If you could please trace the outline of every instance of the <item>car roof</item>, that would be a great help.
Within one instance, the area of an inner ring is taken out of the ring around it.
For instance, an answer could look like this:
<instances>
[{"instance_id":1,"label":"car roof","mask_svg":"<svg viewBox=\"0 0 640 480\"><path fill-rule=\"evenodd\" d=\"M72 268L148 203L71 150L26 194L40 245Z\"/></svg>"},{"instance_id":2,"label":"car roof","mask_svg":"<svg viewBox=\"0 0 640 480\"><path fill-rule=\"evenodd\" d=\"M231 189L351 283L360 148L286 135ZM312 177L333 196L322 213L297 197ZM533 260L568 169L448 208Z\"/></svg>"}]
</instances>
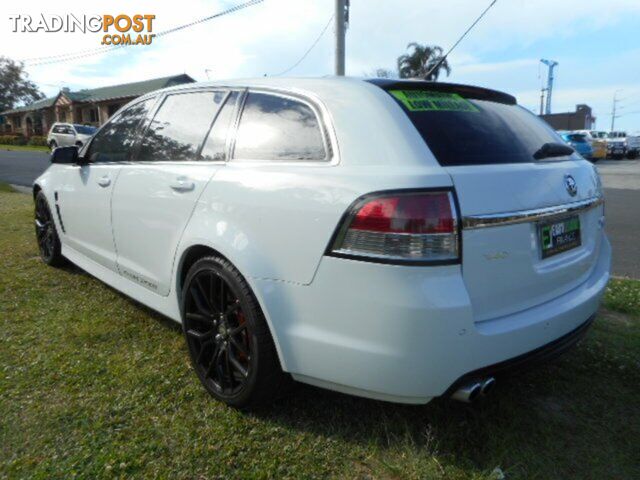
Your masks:
<instances>
[{"instance_id":1,"label":"car roof","mask_svg":"<svg viewBox=\"0 0 640 480\"><path fill-rule=\"evenodd\" d=\"M351 164L365 164L369 166L396 164L405 168L413 167L422 168L426 165L439 169L438 163L429 149L425 150L425 142L408 116L390 94L385 91L385 87L396 85L400 88L444 89L451 92L462 90L475 98L498 98L507 103L516 103L513 97L486 89L464 85L447 84L419 81L396 81L389 83L352 77L329 76L318 78L265 77L244 79L211 81L171 87L148 94L135 100L139 102L159 94L187 92L210 87L245 89L258 89L291 95L299 95L315 104L324 120L332 145L336 149L337 157ZM371 135L372 128L382 131L385 135ZM398 139L391 143L388 139Z\"/></svg>"},{"instance_id":2,"label":"car roof","mask_svg":"<svg viewBox=\"0 0 640 480\"><path fill-rule=\"evenodd\" d=\"M200 82L180 85L171 87L151 93L167 92L209 87L252 88L264 88L315 95L322 97L329 91L334 91L337 87L345 90L369 88L373 85L386 90L393 88L404 89L428 88L435 91L456 93L479 99L490 100L510 104L517 104L515 97L506 93L482 87L462 84L439 82L430 82L418 79L410 80L330 76L323 77L264 77Z\"/></svg>"}]
</instances>

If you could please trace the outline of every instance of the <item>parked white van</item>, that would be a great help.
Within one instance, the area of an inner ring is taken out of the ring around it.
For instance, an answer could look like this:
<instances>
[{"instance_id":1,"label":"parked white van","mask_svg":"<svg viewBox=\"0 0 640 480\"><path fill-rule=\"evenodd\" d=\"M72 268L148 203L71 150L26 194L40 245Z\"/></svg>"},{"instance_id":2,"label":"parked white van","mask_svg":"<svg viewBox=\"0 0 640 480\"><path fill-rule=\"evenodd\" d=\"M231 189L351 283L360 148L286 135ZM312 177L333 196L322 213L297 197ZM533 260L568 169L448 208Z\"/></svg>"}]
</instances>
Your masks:
<instances>
[{"instance_id":1,"label":"parked white van","mask_svg":"<svg viewBox=\"0 0 640 480\"><path fill-rule=\"evenodd\" d=\"M82 147L91 137L97 130L97 127L76 124L62 123L54 123L49 132L47 138L47 144L52 150L58 147L65 146L73 146Z\"/></svg>"}]
</instances>

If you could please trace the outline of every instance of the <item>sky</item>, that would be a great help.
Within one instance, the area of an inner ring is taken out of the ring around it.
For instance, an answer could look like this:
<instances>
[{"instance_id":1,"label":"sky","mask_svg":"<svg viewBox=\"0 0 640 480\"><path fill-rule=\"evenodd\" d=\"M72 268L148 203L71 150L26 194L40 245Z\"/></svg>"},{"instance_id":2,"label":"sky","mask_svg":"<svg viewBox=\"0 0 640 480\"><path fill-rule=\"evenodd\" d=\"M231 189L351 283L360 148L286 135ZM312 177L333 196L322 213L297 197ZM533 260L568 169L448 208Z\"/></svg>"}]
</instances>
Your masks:
<instances>
[{"instance_id":1,"label":"sky","mask_svg":"<svg viewBox=\"0 0 640 480\"><path fill-rule=\"evenodd\" d=\"M499 0L491 10L453 52L449 59L453 71L446 81L477 85L502 90L515 95L521 105L534 111L539 111L540 90L546 79L546 68L538 62L542 57L558 61L552 104L552 112L573 111L579 102L593 107L598 129L609 130L614 93L619 100L615 128L640 132L640 0ZM72 90L110 85L184 73L200 80L278 75L295 64L318 37L333 14L334 0L265 0L259 4L154 40L151 46L134 46L64 62L37 65L35 60L25 61L27 73L46 95L55 95L62 86ZM377 68L395 69L397 57L405 52L409 42L438 45L447 50L489 4L491 0L351 0L350 22L346 39L346 75L367 76ZM32 0L24 4L13 2L3 8L3 22L0 28L0 54L18 60L72 53L100 47L101 33L28 32L16 33L11 31L10 15L70 14L81 15L155 14L154 31L158 32L217 13L240 3L245 0L182 0L174 2L112 0L97 7L96 2ZM332 23L312 51L288 76L325 76L333 73L334 30Z\"/></svg>"}]
</instances>

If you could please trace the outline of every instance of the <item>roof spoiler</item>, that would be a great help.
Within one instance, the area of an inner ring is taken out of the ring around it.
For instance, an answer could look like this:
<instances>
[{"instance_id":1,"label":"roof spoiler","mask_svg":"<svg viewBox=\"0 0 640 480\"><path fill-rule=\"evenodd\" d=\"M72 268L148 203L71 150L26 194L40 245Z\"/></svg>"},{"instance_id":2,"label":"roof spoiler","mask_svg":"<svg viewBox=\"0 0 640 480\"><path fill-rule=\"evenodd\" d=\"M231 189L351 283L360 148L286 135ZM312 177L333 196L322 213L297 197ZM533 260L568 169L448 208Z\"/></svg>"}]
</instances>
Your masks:
<instances>
[{"instance_id":1,"label":"roof spoiler","mask_svg":"<svg viewBox=\"0 0 640 480\"><path fill-rule=\"evenodd\" d=\"M498 91L475 86L420 80L400 80L377 78L364 80L385 90L398 89L412 90L423 89L440 92L456 93L468 98L491 101L516 106L517 102L515 97L506 93Z\"/></svg>"}]
</instances>

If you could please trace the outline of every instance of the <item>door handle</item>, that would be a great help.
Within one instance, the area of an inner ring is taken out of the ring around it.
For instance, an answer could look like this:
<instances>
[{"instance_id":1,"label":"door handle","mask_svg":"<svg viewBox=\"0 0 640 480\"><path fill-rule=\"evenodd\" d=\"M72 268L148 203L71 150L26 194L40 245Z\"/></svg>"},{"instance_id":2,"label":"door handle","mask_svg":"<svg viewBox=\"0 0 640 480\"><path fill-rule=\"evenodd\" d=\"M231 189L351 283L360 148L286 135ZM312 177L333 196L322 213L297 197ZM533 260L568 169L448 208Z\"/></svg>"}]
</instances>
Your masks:
<instances>
[{"instance_id":1,"label":"door handle","mask_svg":"<svg viewBox=\"0 0 640 480\"><path fill-rule=\"evenodd\" d=\"M172 182L169 186L174 190L180 192L184 192L194 190L195 186L194 182L184 178L179 177Z\"/></svg>"},{"instance_id":2,"label":"door handle","mask_svg":"<svg viewBox=\"0 0 640 480\"><path fill-rule=\"evenodd\" d=\"M111 180L108 176L104 176L100 178L97 183L102 187L107 187L111 184Z\"/></svg>"}]
</instances>

